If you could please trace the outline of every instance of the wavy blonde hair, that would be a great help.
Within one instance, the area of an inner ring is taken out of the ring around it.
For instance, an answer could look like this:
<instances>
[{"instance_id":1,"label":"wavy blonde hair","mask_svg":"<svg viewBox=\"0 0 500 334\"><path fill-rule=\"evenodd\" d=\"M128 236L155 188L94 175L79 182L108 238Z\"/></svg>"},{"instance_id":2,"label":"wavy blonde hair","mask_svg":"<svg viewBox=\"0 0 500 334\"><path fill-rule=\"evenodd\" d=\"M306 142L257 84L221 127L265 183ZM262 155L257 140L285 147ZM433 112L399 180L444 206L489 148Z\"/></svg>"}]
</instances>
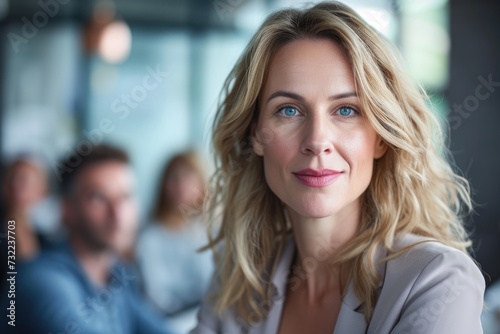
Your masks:
<instances>
[{"instance_id":1,"label":"wavy blonde hair","mask_svg":"<svg viewBox=\"0 0 500 334\"><path fill-rule=\"evenodd\" d=\"M427 97L422 89L408 80L402 69L400 58L395 48L365 22L350 8L338 2L323 2L305 10L285 9L270 15L261 26L226 79L214 123L213 140L216 164L210 210L210 220L221 222L220 232L210 241L211 248L224 239L224 250L218 257L219 265L217 276L221 288L216 296L215 311L220 315L231 307L242 322L250 323L250 317L264 318L268 311L261 302L271 300L270 278L282 251L287 236L290 232L281 201L270 189L265 181L262 158L254 154L250 144L251 129L259 114L258 101L272 57L280 47L289 42L306 38L323 38L331 40L341 46L347 55L354 73L356 88L365 117L388 146L387 154L375 161L372 179L364 195L362 219L358 233L342 250L331 259L332 264L352 263L350 279L353 280L355 292L362 301L367 320L369 320L377 297L376 292L378 279L374 254L381 245L394 255L394 241L399 234L412 233L431 238L465 252L471 244L463 225L462 215L472 208L468 182L453 171L447 159L448 153L441 124L426 105Z\"/></svg>"}]
</instances>

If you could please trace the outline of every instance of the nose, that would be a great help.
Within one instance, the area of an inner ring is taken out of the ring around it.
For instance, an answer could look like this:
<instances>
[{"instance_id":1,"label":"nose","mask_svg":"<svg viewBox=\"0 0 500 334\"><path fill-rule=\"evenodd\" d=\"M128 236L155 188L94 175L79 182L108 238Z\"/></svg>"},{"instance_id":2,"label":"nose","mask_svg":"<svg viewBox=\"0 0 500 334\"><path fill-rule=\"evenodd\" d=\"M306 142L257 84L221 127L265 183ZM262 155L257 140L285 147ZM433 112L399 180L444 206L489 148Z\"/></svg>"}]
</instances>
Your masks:
<instances>
[{"instance_id":1,"label":"nose","mask_svg":"<svg viewBox=\"0 0 500 334\"><path fill-rule=\"evenodd\" d=\"M115 199L111 199L108 203L108 220L114 224L118 224L121 218L122 214L122 205L119 200Z\"/></svg>"},{"instance_id":2,"label":"nose","mask_svg":"<svg viewBox=\"0 0 500 334\"><path fill-rule=\"evenodd\" d=\"M333 139L334 141L334 130L330 120L325 116L318 114L310 114L303 129L304 133L301 145L301 153L308 155L317 155L330 154L334 148Z\"/></svg>"}]
</instances>

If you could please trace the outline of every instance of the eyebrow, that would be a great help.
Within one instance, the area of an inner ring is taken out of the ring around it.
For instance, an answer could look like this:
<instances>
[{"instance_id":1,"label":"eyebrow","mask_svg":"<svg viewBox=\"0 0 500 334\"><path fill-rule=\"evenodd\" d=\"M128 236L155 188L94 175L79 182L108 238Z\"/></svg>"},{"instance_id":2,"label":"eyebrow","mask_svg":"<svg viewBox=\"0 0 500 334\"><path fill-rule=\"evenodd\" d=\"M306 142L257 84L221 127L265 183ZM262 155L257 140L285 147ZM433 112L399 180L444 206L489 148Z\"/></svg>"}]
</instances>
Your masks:
<instances>
[{"instance_id":1,"label":"eyebrow","mask_svg":"<svg viewBox=\"0 0 500 334\"><path fill-rule=\"evenodd\" d=\"M299 101L303 101L306 99L305 98L298 94L292 92L279 90L281 91L276 91L275 93L271 94L266 103L267 104L272 99L278 97L288 97L295 100ZM347 93L342 93L334 95L328 97L328 100L336 100L351 97L357 97L357 93L355 92L345 92Z\"/></svg>"}]
</instances>

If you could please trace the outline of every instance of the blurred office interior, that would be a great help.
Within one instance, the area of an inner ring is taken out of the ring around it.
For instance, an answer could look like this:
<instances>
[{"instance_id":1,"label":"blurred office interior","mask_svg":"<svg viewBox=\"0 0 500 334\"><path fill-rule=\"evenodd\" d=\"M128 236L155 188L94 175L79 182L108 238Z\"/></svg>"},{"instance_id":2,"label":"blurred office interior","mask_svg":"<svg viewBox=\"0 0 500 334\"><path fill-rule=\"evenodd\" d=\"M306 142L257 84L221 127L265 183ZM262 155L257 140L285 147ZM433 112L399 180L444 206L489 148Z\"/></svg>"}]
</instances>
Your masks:
<instances>
[{"instance_id":1,"label":"blurred office interior","mask_svg":"<svg viewBox=\"0 0 500 334\"><path fill-rule=\"evenodd\" d=\"M270 12L288 6L301 7L310 2L295 0L43 0L0 0L1 37L0 128L1 161L3 165L20 154L34 155L46 164L54 190L58 183L58 161L72 152L74 146L84 151L87 143L108 142L122 146L130 153L138 180L138 192L143 219L148 216L162 166L173 154L186 149L196 149L210 162L210 128L222 83L241 52L259 25ZM500 82L498 31L500 27L500 2L492 0L345 0L371 24L399 46L411 75L430 93L436 113L454 120L450 129L450 146L458 167L472 183L476 208L469 225L474 237L476 258L482 266L488 285L500 277L500 148L500 112L500 86L490 85L487 98L476 98L477 87L487 81Z\"/></svg>"}]
</instances>

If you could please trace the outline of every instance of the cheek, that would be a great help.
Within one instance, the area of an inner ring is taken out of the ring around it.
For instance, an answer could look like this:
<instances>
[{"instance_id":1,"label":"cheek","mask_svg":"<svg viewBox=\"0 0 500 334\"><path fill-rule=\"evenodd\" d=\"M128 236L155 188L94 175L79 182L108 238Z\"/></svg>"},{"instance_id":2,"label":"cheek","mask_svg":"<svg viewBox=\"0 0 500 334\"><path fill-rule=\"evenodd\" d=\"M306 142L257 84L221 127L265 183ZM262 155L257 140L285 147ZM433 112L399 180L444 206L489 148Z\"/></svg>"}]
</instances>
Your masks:
<instances>
[{"instance_id":1,"label":"cheek","mask_svg":"<svg viewBox=\"0 0 500 334\"><path fill-rule=\"evenodd\" d=\"M102 203L96 203L91 201L87 201L83 206L81 210L82 216L84 216L92 220L93 221L101 218L102 219L106 214L106 206Z\"/></svg>"},{"instance_id":2,"label":"cheek","mask_svg":"<svg viewBox=\"0 0 500 334\"><path fill-rule=\"evenodd\" d=\"M73 212L72 219L73 224L87 230L92 230L101 228L106 220L106 212L101 206L97 205L93 205L87 202L77 206Z\"/></svg>"},{"instance_id":3,"label":"cheek","mask_svg":"<svg viewBox=\"0 0 500 334\"><path fill-rule=\"evenodd\" d=\"M349 165L351 176L355 178L353 181L357 183L362 183L363 186L367 186L371 179L373 167L374 155L374 151L376 136L370 131L359 131L350 135L349 138L343 141L342 150L342 154Z\"/></svg>"},{"instance_id":4,"label":"cheek","mask_svg":"<svg viewBox=\"0 0 500 334\"><path fill-rule=\"evenodd\" d=\"M286 180L286 174L290 172L289 167L290 164L297 155L296 145L296 140L291 136L283 135L278 132L274 132L274 135L271 140L263 145L264 150L263 155L264 170L267 183L273 192L281 198L281 192L283 192Z\"/></svg>"},{"instance_id":5,"label":"cheek","mask_svg":"<svg viewBox=\"0 0 500 334\"><path fill-rule=\"evenodd\" d=\"M134 202L129 206L130 208L129 216L131 221L136 224L138 223L138 214L139 210L138 209L138 205L136 201L132 201Z\"/></svg>"},{"instance_id":6,"label":"cheek","mask_svg":"<svg viewBox=\"0 0 500 334\"><path fill-rule=\"evenodd\" d=\"M182 194L182 198L188 201L195 201L201 191L201 185L200 181L196 178L186 178L184 181L180 190Z\"/></svg>"},{"instance_id":7,"label":"cheek","mask_svg":"<svg viewBox=\"0 0 500 334\"><path fill-rule=\"evenodd\" d=\"M137 221L138 211L138 206L135 200L126 200L121 204L120 211L120 220L122 224L127 224L125 225L133 224Z\"/></svg>"},{"instance_id":8,"label":"cheek","mask_svg":"<svg viewBox=\"0 0 500 334\"><path fill-rule=\"evenodd\" d=\"M175 182L172 180L170 180L166 182L164 189L166 197L166 198L171 199L175 198L175 194L177 193L177 188Z\"/></svg>"},{"instance_id":9,"label":"cheek","mask_svg":"<svg viewBox=\"0 0 500 334\"><path fill-rule=\"evenodd\" d=\"M276 139L269 143L264 146L264 160L273 164L279 164L283 162L283 158L285 160L290 153L290 147L289 143L282 140L278 138L274 138Z\"/></svg>"}]
</instances>

